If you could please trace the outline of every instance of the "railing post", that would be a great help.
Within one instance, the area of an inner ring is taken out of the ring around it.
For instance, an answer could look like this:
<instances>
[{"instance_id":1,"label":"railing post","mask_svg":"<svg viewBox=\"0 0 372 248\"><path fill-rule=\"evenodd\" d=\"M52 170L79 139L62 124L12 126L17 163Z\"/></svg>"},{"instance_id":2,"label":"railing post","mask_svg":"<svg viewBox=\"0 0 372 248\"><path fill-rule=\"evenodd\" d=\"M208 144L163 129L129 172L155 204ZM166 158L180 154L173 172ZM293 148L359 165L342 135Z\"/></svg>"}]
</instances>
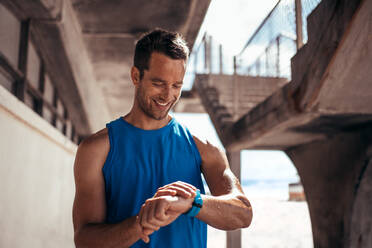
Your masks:
<instances>
[{"instance_id":1,"label":"railing post","mask_svg":"<svg viewBox=\"0 0 372 248\"><path fill-rule=\"evenodd\" d=\"M301 0L295 0L295 7L296 25L296 40L297 50L299 50L303 45L303 40L302 23L302 7Z\"/></svg>"},{"instance_id":2,"label":"railing post","mask_svg":"<svg viewBox=\"0 0 372 248\"><path fill-rule=\"evenodd\" d=\"M194 74L197 74L198 72L198 62L199 48L194 54Z\"/></svg>"},{"instance_id":3,"label":"railing post","mask_svg":"<svg viewBox=\"0 0 372 248\"><path fill-rule=\"evenodd\" d=\"M223 55L222 46L223 45L219 44L219 70L220 74L223 74Z\"/></svg>"},{"instance_id":4,"label":"railing post","mask_svg":"<svg viewBox=\"0 0 372 248\"><path fill-rule=\"evenodd\" d=\"M207 39L207 35L206 32L203 38L204 50L204 67L205 73L207 73L209 60L208 57L209 59L209 55L208 44Z\"/></svg>"},{"instance_id":5,"label":"railing post","mask_svg":"<svg viewBox=\"0 0 372 248\"><path fill-rule=\"evenodd\" d=\"M213 73L212 72L212 66L213 56L212 49L213 49L212 45L213 39L212 41L212 36L209 36L208 42L209 52L209 64L208 62L209 68L209 74Z\"/></svg>"},{"instance_id":6,"label":"railing post","mask_svg":"<svg viewBox=\"0 0 372 248\"><path fill-rule=\"evenodd\" d=\"M279 35L276 39L277 50L276 65L276 76L279 77L280 77L280 37Z\"/></svg>"},{"instance_id":7,"label":"railing post","mask_svg":"<svg viewBox=\"0 0 372 248\"><path fill-rule=\"evenodd\" d=\"M268 46L265 50L265 70L266 76L269 76L269 73L267 72L271 71L269 69L269 56L268 54L269 48Z\"/></svg>"},{"instance_id":8,"label":"railing post","mask_svg":"<svg viewBox=\"0 0 372 248\"><path fill-rule=\"evenodd\" d=\"M237 73L237 59L235 55L233 58L233 67L234 65L233 72L235 76Z\"/></svg>"},{"instance_id":9,"label":"railing post","mask_svg":"<svg viewBox=\"0 0 372 248\"><path fill-rule=\"evenodd\" d=\"M13 87L14 92L18 99L24 102L25 101L26 89L26 78L25 80L27 73L27 62L29 43L29 36L30 20L26 20L21 22L20 42L19 46L18 63L18 69L23 73L23 77L21 80L17 80L15 85Z\"/></svg>"}]
</instances>

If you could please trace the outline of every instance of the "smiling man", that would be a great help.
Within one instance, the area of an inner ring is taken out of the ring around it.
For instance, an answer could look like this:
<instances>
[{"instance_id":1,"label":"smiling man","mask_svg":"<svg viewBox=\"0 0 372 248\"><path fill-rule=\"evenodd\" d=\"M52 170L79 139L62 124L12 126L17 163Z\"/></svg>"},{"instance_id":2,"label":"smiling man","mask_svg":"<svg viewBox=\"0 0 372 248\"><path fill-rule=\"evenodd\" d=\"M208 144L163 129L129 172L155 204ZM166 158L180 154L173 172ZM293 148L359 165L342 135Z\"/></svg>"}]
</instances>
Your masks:
<instances>
[{"instance_id":1,"label":"smiling man","mask_svg":"<svg viewBox=\"0 0 372 248\"><path fill-rule=\"evenodd\" d=\"M231 230L249 226L252 218L252 209L240 186L239 182L230 170L225 154L211 144L203 142L191 135L187 128L183 126L174 119L168 113L180 97L189 51L185 42L179 34L161 30L155 30L137 41L131 75L135 90L135 97L132 109L128 114L107 124L106 128L84 140L79 146L74 167L76 190L73 212L76 247L206 247L207 239L207 224L223 230ZM203 173L212 195L205 195L201 175Z\"/></svg>"}]
</instances>

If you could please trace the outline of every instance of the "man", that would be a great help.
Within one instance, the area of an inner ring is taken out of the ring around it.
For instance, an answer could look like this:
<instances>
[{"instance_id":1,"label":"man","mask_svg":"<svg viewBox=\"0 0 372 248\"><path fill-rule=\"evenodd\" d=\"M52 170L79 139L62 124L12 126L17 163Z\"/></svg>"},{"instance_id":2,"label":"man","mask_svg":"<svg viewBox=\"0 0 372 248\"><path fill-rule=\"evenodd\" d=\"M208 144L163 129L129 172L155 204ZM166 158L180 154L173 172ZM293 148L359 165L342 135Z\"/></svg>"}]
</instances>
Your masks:
<instances>
[{"instance_id":1,"label":"man","mask_svg":"<svg viewBox=\"0 0 372 248\"><path fill-rule=\"evenodd\" d=\"M168 114L169 110L179 100L189 51L184 41L179 34L156 29L137 42L134 57L134 65L131 70L131 78L135 87L135 97L133 107L127 115L109 123L106 128L86 139L79 145L74 167L76 190L73 212L76 247L206 247L207 234L206 224L225 230L231 230L249 226L252 218L252 209L240 186L239 182L230 170L225 154L215 147L192 136L189 131ZM202 172L213 196L205 195L201 176Z\"/></svg>"}]
</instances>

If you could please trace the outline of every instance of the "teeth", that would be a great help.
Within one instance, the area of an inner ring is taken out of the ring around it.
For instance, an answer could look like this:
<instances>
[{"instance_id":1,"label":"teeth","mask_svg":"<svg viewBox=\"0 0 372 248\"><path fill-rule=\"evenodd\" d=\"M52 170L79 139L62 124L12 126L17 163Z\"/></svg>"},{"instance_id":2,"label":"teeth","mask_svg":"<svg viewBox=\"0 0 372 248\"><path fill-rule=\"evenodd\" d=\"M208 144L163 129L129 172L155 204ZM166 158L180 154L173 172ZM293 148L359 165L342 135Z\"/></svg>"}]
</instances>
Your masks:
<instances>
[{"instance_id":1,"label":"teeth","mask_svg":"<svg viewBox=\"0 0 372 248\"><path fill-rule=\"evenodd\" d=\"M156 102L156 103L162 106L165 106L169 103L161 103L157 101Z\"/></svg>"}]
</instances>

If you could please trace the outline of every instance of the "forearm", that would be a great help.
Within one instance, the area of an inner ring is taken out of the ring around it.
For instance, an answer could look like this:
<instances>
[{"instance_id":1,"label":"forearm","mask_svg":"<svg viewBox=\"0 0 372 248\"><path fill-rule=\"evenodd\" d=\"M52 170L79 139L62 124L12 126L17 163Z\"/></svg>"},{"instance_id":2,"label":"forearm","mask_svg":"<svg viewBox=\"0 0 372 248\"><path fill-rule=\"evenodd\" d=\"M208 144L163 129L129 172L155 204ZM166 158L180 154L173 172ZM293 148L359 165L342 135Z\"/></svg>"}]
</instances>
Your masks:
<instances>
[{"instance_id":1,"label":"forearm","mask_svg":"<svg viewBox=\"0 0 372 248\"><path fill-rule=\"evenodd\" d=\"M136 216L135 216L116 224L88 224L79 229L75 234L75 244L77 248L82 248L87 247L91 248L98 247L102 248L121 247L128 247L135 243L139 239L141 238L142 230L141 226L140 226Z\"/></svg>"},{"instance_id":2,"label":"forearm","mask_svg":"<svg viewBox=\"0 0 372 248\"><path fill-rule=\"evenodd\" d=\"M210 225L216 228L224 230L231 230L248 227L250 225L252 218L252 208L247 198L242 194L229 194L225 195L219 196L202 195L203 202L203 206L200 211L196 217L201 220Z\"/></svg>"}]
</instances>

